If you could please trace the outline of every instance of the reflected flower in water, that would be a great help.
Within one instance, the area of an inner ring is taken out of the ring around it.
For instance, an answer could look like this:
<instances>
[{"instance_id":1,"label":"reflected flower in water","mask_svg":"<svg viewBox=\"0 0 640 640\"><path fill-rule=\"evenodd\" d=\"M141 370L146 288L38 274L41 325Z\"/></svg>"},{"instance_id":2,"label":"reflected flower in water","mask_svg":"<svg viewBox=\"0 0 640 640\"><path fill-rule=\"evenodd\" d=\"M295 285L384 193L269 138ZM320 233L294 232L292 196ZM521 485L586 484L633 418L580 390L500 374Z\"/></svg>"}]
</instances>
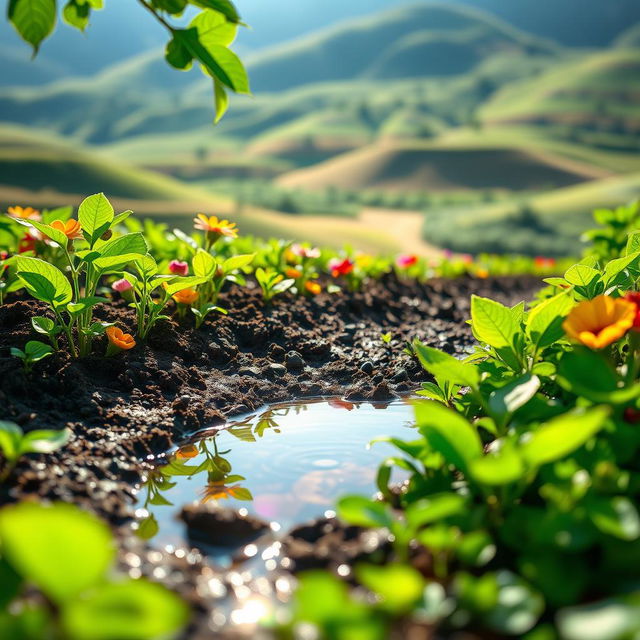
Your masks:
<instances>
[{"instance_id":1,"label":"reflected flower in water","mask_svg":"<svg viewBox=\"0 0 640 640\"><path fill-rule=\"evenodd\" d=\"M199 453L198 449L195 445L191 444L179 448L175 453L176 459L190 459L196 457Z\"/></svg>"},{"instance_id":2,"label":"reflected flower in water","mask_svg":"<svg viewBox=\"0 0 640 640\"><path fill-rule=\"evenodd\" d=\"M249 501L253 499L251 492L247 489L242 487L239 485L227 486L223 483L217 482L212 482L207 485L203 491L203 496L201 500L203 504L210 501L233 498L239 500Z\"/></svg>"},{"instance_id":3,"label":"reflected flower in water","mask_svg":"<svg viewBox=\"0 0 640 640\"><path fill-rule=\"evenodd\" d=\"M352 403L345 400L337 399L328 400L328 404L332 407L338 409L344 409L348 411L352 411L356 405Z\"/></svg>"}]
</instances>

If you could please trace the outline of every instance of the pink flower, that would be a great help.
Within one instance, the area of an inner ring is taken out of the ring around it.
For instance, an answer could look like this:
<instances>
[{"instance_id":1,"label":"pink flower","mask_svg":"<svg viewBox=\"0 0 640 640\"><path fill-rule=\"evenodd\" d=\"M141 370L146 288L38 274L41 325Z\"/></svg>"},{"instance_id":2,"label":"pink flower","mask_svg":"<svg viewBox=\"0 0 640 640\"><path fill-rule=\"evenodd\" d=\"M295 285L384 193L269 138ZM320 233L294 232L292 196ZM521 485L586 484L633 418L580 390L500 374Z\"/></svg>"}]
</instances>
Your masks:
<instances>
[{"instance_id":1,"label":"pink flower","mask_svg":"<svg viewBox=\"0 0 640 640\"><path fill-rule=\"evenodd\" d=\"M132 289L133 285L127 280L123 278L114 282L112 285L112 289L119 293L123 293L128 291Z\"/></svg>"},{"instance_id":2,"label":"pink flower","mask_svg":"<svg viewBox=\"0 0 640 640\"><path fill-rule=\"evenodd\" d=\"M319 258L321 253L319 248L309 248L304 246L300 244L293 244L291 247L291 252L295 255L299 257L311 259L311 258Z\"/></svg>"},{"instance_id":3,"label":"pink flower","mask_svg":"<svg viewBox=\"0 0 640 640\"><path fill-rule=\"evenodd\" d=\"M399 268L407 269L415 265L418 261L418 257L415 255L401 255L396 258L396 263Z\"/></svg>"},{"instance_id":4,"label":"pink flower","mask_svg":"<svg viewBox=\"0 0 640 640\"><path fill-rule=\"evenodd\" d=\"M187 276L189 271L189 267L187 262L176 260L172 260L168 266L170 273L181 276Z\"/></svg>"},{"instance_id":5,"label":"pink flower","mask_svg":"<svg viewBox=\"0 0 640 640\"><path fill-rule=\"evenodd\" d=\"M453 257L453 251L452 251L449 249L444 249L442 252L445 259L449 260L450 259Z\"/></svg>"},{"instance_id":6,"label":"pink flower","mask_svg":"<svg viewBox=\"0 0 640 640\"><path fill-rule=\"evenodd\" d=\"M470 254L462 254L461 257L462 262L466 264L472 264L473 262L473 256Z\"/></svg>"},{"instance_id":7,"label":"pink flower","mask_svg":"<svg viewBox=\"0 0 640 640\"><path fill-rule=\"evenodd\" d=\"M353 270L354 266L354 262L348 258L341 259L337 258L334 258L328 261L328 267L331 273L334 278L343 275L347 275Z\"/></svg>"}]
</instances>

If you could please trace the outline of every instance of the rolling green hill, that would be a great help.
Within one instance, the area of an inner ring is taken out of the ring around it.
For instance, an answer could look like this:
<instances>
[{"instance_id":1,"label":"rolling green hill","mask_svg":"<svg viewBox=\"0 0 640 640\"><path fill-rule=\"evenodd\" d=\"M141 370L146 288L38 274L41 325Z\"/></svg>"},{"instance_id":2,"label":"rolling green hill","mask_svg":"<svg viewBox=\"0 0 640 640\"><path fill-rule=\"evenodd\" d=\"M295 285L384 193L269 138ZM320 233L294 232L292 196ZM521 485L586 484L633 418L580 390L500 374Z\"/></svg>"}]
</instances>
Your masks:
<instances>
[{"instance_id":1,"label":"rolling green hill","mask_svg":"<svg viewBox=\"0 0 640 640\"><path fill-rule=\"evenodd\" d=\"M444 147L407 142L387 142L366 147L312 167L284 174L277 180L282 186L306 189L325 189L329 187L344 189L376 189L396 191L440 191L491 190L535 191L571 185L607 174L589 167L567 162L559 157L512 148Z\"/></svg>"},{"instance_id":2,"label":"rolling green hill","mask_svg":"<svg viewBox=\"0 0 640 640\"><path fill-rule=\"evenodd\" d=\"M580 236L584 230L594 225L590 213L597 208L610 208L633 201L640 195L640 173L603 179L557 190L531 197L519 198L506 202L447 210L439 215L432 213L426 214L423 236L427 242L458 251L473 252L513 252L534 255L575 255L581 251Z\"/></svg>"},{"instance_id":3,"label":"rolling green hill","mask_svg":"<svg viewBox=\"0 0 640 640\"><path fill-rule=\"evenodd\" d=\"M468 72L493 54L501 52L525 53L529 56L547 56L557 54L558 47L549 42L530 36L487 14L465 7L440 3L426 3L377 14L369 18L359 19L300 39L249 59L253 88L260 91L283 90L309 83L335 81L365 77L385 79L394 78L452 75Z\"/></svg>"},{"instance_id":4,"label":"rolling green hill","mask_svg":"<svg viewBox=\"0 0 640 640\"><path fill-rule=\"evenodd\" d=\"M539 76L505 87L493 95L479 110L479 117L485 124L529 124L554 128L561 135L598 146L619 147L637 151L640 147L640 49L621 49L597 53L557 67Z\"/></svg>"}]
</instances>

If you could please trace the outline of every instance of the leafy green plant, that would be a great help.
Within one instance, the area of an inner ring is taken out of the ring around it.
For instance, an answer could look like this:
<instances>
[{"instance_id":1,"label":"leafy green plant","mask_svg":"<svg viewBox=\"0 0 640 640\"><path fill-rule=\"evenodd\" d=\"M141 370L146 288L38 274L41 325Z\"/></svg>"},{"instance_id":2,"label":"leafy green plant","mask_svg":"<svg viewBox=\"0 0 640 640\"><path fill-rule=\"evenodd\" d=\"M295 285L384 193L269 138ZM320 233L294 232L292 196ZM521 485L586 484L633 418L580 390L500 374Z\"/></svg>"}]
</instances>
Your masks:
<instances>
[{"instance_id":1,"label":"leafy green plant","mask_svg":"<svg viewBox=\"0 0 640 640\"><path fill-rule=\"evenodd\" d=\"M621 640L633 637L638 625L633 609L638 594L637 579L630 562L640 551L639 485L633 480L638 476L640 389L638 362L640 355L640 295L635 292L640 275L640 256L632 233L618 257L602 264L592 256L566 270L563 277L549 278L549 286L528 309L523 303L510 307L475 295L471 301L471 327L479 345L463 361L414 340L412 350L434 381L425 384L420 394L430 399L415 402L416 434L414 439L380 438L398 450L378 469L377 484L383 500L348 495L337 504L340 518L354 525L388 529L394 544L393 562L421 572L414 602L405 611L379 613L388 587L385 579L372 581L370 568L355 568L358 583L378 596L368 610L352 614L360 621L377 621L368 637L388 637L388 629L402 616L436 625L443 633L468 628L508 637ZM308 609L298 609L296 621L313 622L325 638L341 638L353 620L310 603ZM400 493L390 486L394 469L401 469L409 476ZM412 556L419 547L430 561L413 568ZM613 610L619 612L619 625L610 617ZM341 607L350 611L349 597Z\"/></svg>"},{"instance_id":2,"label":"leafy green plant","mask_svg":"<svg viewBox=\"0 0 640 640\"><path fill-rule=\"evenodd\" d=\"M258 267L255 272L256 279L262 291L263 299L266 304L270 304L275 296L279 295L290 289L295 284L295 280L291 278L285 279L283 275L273 270L265 269Z\"/></svg>"},{"instance_id":3,"label":"leafy green plant","mask_svg":"<svg viewBox=\"0 0 640 640\"><path fill-rule=\"evenodd\" d=\"M216 122L222 118L228 107L228 90L241 94L250 94L249 83L245 68L236 54L229 48L235 39L238 26L243 24L237 10L231 0L138 0L138 4L150 14L168 31L170 39L166 46L165 59L173 67L180 70L190 70L194 63L201 65L203 72L213 79L216 113ZM22 39L33 47L35 55L43 41L54 31L57 20L57 0L10 0L8 7L7 17ZM104 8L102 0L68 0L62 12L62 18L65 23L81 31L85 30L89 23L92 11ZM200 10L185 28L170 23L171 19L181 17L187 8Z\"/></svg>"},{"instance_id":4,"label":"leafy green plant","mask_svg":"<svg viewBox=\"0 0 640 640\"><path fill-rule=\"evenodd\" d=\"M68 638L72 640L120 640L125 637L140 640L174 636L184 625L188 617L188 608L179 598L160 585L141 579L130 579L111 575L116 551L109 528L95 517L71 505L60 503L46 506L28 502L2 508L0 512L0 625L6 637L36 640L47 637ZM34 587L38 591L35 599L32 594Z\"/></svg>"},{"instance_id":5,"label":"leafy green plant","mask_svg":"<svg viewBox=\"0 0 640 640\"><path fill-rule=\"evenodd\" d=\"M10 351L11 355L18 358L22 361L25 373L30 373L34 364L53 354L53 348L50 346L39 341L30 341L26 343L24 350L18 348L12 347Z\"/></svg>"},{"instance_id":6,"label":"leafy green plant","mask_svg":"<svg viewBox=\"0 0 640 640\"><path fill-rule=\"evenodd\" d=\"M5 481L9 476L21 457L30 453L50 453L64 446L68 441L72 432L67 428L60 430L34 430L25 434L19 426L12 422L0 421L0 449L5 459L5 464L0 476L0 482Z\"/></svg>"},{"instance_id":7,"label":"leafy green plant","mask_svg":"<svg viewBox=\"0 0 640 640\"><path fill-rule=\"evenodd\" d=\"M39 323L38 329L46 329L49 336L64 333L72 356L85 356L90 353L93 339L104 334L108 324L93 321L93 308L96 304L109 301L96 293L100 281L103 276L117 271L130 262L146 254L147 248L144 238L141 234L129 234L113 238L113 229L132 213L127 211L116 216L112 206L103 194L96 194L85 199L78 209L78 220L53 220L50 225L32 218L24 220L23 224L34 229L56 246L67 265L66 273L51 263L36 257L17 256L16 261L17 274L28 292L36 298L48 304L55 318L54 325ZM75 243L83 240L86 248L76 250Z\"/></svg>"}]
</instances>

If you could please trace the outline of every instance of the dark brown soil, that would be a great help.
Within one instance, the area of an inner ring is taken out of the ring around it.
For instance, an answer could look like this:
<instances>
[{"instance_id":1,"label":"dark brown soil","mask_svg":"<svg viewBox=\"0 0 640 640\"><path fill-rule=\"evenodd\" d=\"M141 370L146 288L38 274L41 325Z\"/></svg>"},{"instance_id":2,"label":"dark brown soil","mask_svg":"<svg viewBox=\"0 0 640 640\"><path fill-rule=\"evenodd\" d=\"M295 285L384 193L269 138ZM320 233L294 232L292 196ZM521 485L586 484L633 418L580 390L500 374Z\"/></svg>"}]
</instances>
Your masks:
<instances>
[{"instance_id":1,"label":"dark brown soil","mask_svg":"<svg viewBox=\"0 0 640 640\"><path fill-rule=\"evenodd\" d=\"M112 358L92 357L76 361L61 351L35 365L33 373L26 377L18 360L10 356L10 347L22 347L30 339L39 339L31 330L30 316L47 313L44 305L24 298L0 307L0 419L15 421L25 429L71 427L74 436L65 448L49 456L31 456L21 462L6 484L0 487L0 503L32 496L74 502L108 519L115 527L131 519L134 490L152 464L152 458L196 430L224 423L226 418L252 411L265 404L307 397L336 396L354 400L386 400L415 388L427 377L416 361L402 353L404 342L416 338L452 353L460 353L473 342L467 324L470 294L476 293L512 304L529 298L540 282L533 278L462 279L421 284L402 282L391 276L356 293L323 294L313 299L283 297L266 308L256 288L233 288L224 294L221 302L230 315L217 317L195 332L190 320L183 326L165 320L151 332L148 342ZM123 303L96 310L101 320L117 321L122 328L134 329L133 312ZM196 583L183 579L180 589L198 602ZM183 555L168 562L177 571L186 561ZM385 345L379 336L388 331L394 336L391 345ZM124 548L139 544L123 538ZM95 351L103 354L106 344L98 344ZM193 580L202 579L200 567Z\"/></svg>"}]
</instances>

